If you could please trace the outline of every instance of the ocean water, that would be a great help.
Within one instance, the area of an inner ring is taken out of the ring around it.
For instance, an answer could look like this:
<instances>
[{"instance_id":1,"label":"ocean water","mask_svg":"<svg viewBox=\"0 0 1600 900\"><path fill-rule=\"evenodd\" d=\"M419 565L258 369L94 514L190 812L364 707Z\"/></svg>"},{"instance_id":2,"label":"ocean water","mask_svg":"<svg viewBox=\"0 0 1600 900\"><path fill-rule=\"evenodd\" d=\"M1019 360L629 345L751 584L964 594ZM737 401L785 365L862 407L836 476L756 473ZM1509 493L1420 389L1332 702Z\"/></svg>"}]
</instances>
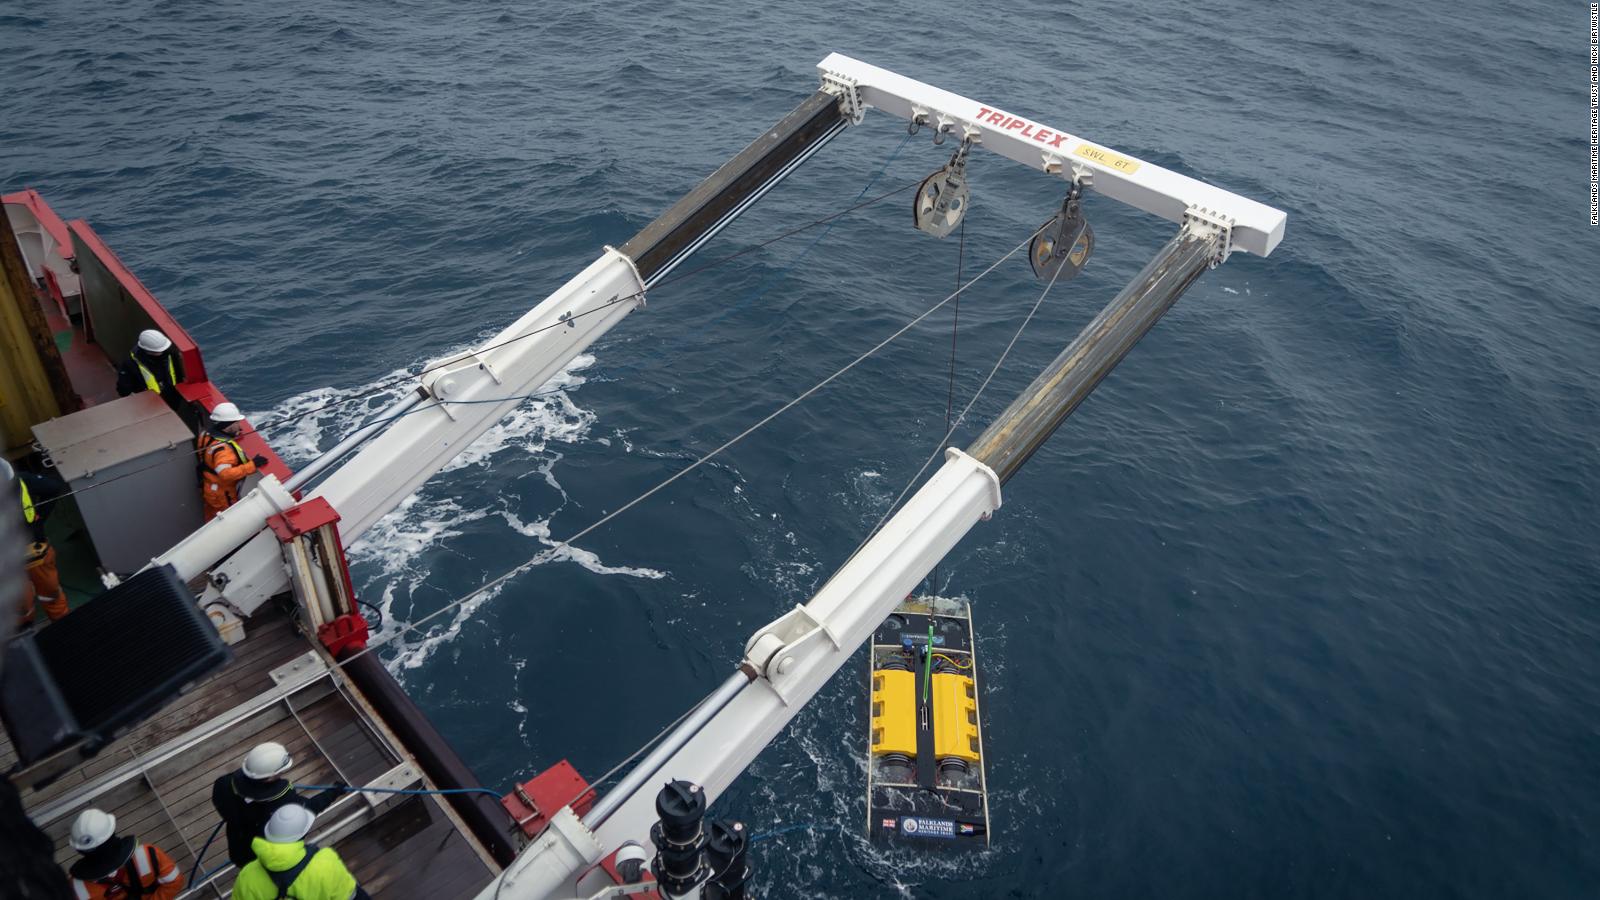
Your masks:
<instances>
[{"instance_id":1,"label":"ocean water","mask_svg":"<svg viewBox=\"0 0 1600 900\"><path fill-rule=\"evenodd\" d=\"M258 420L304 414L271 435L293 464L381 405L371 386L494 332L599 254L622 242L815 88L814 63L836 49L1079 134L1288 210L1288 237L1269 260L1240 255L1204 277L1007 488L1004 507L951 554L936 589L971 599L979 623L994 847L954 861L864 843L864 661L845 668L716 807L770 838L751 853L765 897L1590 897L1600 888L1600 573L1596 524L1600 231L1586 225L1587 5L1347 3L801 4L242 3L123 0L0 7L0 185L38 187L63 215L86 217L201 342L217 381ZM395 628L524 559L540 561L502 590L393 643L388 662L487 784L504 787L564 757L593 777L620 760L723 678L752 630L806 597L848 556L942 436L951 321L945 312L750 439L567 551L552 546L809 387L951 290L959 246L911 230L902 195L815 231L666 288L432 482L352 551L361 589ZM831 145L704 252L718 257L847 206L882 169L875 192L917 181L949 155L878 113ZM955 442L963 446L1154 252L1172 226L1091 196L1099 249L1083 276L1053 291ZM1058 183L979 153L963 263L969 273L1001 256L1060 203ZM956 377L958 405L972 394L1039 290L1019 258L963 297Z\"/></svg>"}]
</instances>

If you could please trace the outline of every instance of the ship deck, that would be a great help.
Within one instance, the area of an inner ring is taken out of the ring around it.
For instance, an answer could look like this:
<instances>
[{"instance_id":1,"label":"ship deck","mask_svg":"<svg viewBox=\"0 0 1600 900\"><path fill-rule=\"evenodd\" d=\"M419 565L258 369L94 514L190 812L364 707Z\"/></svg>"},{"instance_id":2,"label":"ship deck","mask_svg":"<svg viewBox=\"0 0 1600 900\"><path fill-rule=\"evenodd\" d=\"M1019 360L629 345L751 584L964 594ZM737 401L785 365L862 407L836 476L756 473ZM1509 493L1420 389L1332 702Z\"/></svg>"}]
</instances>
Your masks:
<instances>
[{"instance_id":1,"label":"ship deck","mask_svg":"<svg viewBox=\"0 0 1600 900\"><path fill-rule=\"evenodd\" d=\"M297 784L327 784L340 780L356 785L424 786L416 767L336 668L329 668L283 612L263 610L249 620L247 637L234 647L234 661L53 784L23 794L29 816L56 841L56 858L65 868L77 856L66 843L72 821L81 810L94 805L116 815L119 831L165 849L187 875L203 852L203 865L185 897L226 897L236 872L227 863L225 840L220 834L202 851L218 820L210 801L212 782L235 769L251 746L269 740L287 745L296 762L287 776ZM496 871L447 806L434 796L345 794L319 816L310 840L336 848L364 888L376 898L453 898L474 896ZM0 769L16 762L9 741L0 733Z\"/></svg>"}]
</instances>

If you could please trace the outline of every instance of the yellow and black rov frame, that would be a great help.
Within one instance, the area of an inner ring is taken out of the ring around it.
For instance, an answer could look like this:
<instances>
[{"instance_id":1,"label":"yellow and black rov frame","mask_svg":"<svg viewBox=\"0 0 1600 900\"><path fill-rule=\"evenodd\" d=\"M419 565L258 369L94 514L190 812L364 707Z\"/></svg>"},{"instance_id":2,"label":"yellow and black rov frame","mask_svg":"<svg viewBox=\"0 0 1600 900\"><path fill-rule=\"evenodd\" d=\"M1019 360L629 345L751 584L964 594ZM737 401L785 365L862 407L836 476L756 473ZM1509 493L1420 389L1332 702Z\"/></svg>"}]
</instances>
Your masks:
<instances>
[{"instance_id":1,"label":"yellow and black rov frame","mask_svg":"<svg viewBox=\"0 0 1600 900\"><path fill-rule=\"evenodd\" d=\"M869 695L868 835L872 840L982 849L989 845L989 822L981 727L979 676L970 605L965 600L932 596L912 596L903 601L874 633L870 650Z\"/></svg>"}]
</instances>

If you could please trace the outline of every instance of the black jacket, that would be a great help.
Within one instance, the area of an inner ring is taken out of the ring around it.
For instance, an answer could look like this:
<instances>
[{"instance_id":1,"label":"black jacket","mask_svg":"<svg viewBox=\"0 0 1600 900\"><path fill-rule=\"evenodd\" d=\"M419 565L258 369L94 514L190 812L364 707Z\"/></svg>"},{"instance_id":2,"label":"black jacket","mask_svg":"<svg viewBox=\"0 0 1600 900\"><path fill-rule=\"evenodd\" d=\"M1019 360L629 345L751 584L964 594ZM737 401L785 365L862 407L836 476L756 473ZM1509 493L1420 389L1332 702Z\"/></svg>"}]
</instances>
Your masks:
<instances>
[{"instance_id":1,"label":"black jacket","mask_svg":"<svg viewBox=\"0 0 1600 900\"><path fill-rule=\"evenodd\" d=\"M31 531L31 539L36 542L43 542L47 541L45 523L53 511L56 504L52 501L68 492L68 486L56 476L24 472L18 472L17 476L26 487L31 501L34 505L35 520L29 527ZM20 513L20 491L18 491L15 509Z\"/></svg>"},{"instance_id":2,"label":"black jacket","mask_svg":"<svg viewBox=\"0 0 1600 900\"><path fill-rule=\"evenodd\" d=\"M178 381L182 381L185 376L181 359L173 348L158 354L149 354L137 349L118 366L116 390L121 397L147 390L147 386L138 367L138 362L142 362L155 378L163 395L175 400L176 396L171 376L175 374ZM172 364L172 373L168 368L169 358Z\"/></svg>"},{"instance_id":3,"label":"black jacket","mask_svg":"<svg viewBox=\"0 0 1600 900\"><path fill-rule=\"evenodd\" d=\"M225 826L230 862L241 869L256 858L251 842L254 838L263 836L265 827L273 812L282 805L303 804L314 813L322 813L342 791L336 787L309 797L301 797L286 778L263 782L245 778L240 772L235 771L217 779L213 786L212 801ZM251 800L245 796L266 798Z\"/></svg>"}]
</instances>

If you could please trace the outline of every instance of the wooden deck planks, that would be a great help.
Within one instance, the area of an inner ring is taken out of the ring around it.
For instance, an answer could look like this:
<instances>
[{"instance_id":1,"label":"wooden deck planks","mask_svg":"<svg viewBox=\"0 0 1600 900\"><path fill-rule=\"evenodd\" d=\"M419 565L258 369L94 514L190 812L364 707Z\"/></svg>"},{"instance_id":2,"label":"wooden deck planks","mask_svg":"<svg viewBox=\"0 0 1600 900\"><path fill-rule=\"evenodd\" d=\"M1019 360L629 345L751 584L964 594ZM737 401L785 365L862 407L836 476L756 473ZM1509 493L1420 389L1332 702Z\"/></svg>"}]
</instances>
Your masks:
<instances>
[{"instance_id":1,"label":"wooden deck planks","mask_svg":"<svg viewBox=\"0 0 1600 900\"><path fill-rule=\"evenodd\" d=\"M65 842L72 820L79 809L94 805L116 815L121 833L134 833L166 850L183 865L193 864L182 838L187 838L197 852L216 821L210 798L214 780L236 769L246 752L258 743L270 740L285 744L297 762L288 774L296 783L329 783L337 778L332 767L318 755L313 743L292 717L285 715L259 728L249 727L258 721L253 719L242 727L146 771L166 809L143 779L136 778L95 799L87 801L47 826L47 832L57 840L57 860L67 861L75 856ZM312 731L331 726L347 727L353 715L337 694L328 694L301 714ZM388 758L381 748L371 742L364 751L366 759ZM214 845L208 861L218 852Z\"/></svg>"},{"instance_id":2,"label":"wooden deck planks","mask_svg":"<svg viewBox=\"0 0 1600 900\"><path fill-rule=\"evenodd\" d=\"M376 898L436 898L443 899L474 896L493 876L460 834L456 833L434 798L418 798L393 808L376 823L336 845L342 857L364 887ZM417 828L422 819L427 824Z\"/></svg>"},{"instance_id":3,"label":"wooden deck planks","mask_svg":"<svg viewBox=\"0 0 1600 900\"><path fill-rule=\"evenodd\" d=\"M252 627L244 641L235 647L235 661L102 750L98 755L51 784L24 796L29 808L66 795L129 760L126 747L142 752L165 742L272 687L270 671L306 653L311 648L295 630L288 617L274 609L250 620ZM15 759L8 738L4 738L4 758Z\"/></svg>"},{"instance_id":4,"label":"wooden deck planks","mask_svg":"<svg viewBox=\"0 0 1600 900\"><path fill-rule=\"evenodd\" d=\"M93 805L117 815L119 832L164 848L186 874L217 822L210 795L214 780L234 770L251 747L268 740L284 743L296 761L288 776L296 784L328 784L343 778L355 784L368 783L394 766L394 756L330 682L320 682L291 696L299 721L282 702L270 705L228 731L217 735L80 804L43 827L56 842L56 860L66 867L78 857L66 843L71 824L79 810ZM392 805L377 819L335 845L354 874L374 897L403 900L470 897L488 883L493 874L433 797L416 797ZM235 648L235 661L59 781L23 797L30 810L53 803L106 773L274 687L269 672L306 653L311 648L286 615L274 610L251 618L249 637ZM332 825L365 802L351 796L319 818L319 826ZM225 839L220 834L205 853L203 871L226 863ZM215 886L193 896L226 895L235 875L224 870ZM8 741L0 734L0 761L15 760Z\"/></svg>"}]
</instances>

